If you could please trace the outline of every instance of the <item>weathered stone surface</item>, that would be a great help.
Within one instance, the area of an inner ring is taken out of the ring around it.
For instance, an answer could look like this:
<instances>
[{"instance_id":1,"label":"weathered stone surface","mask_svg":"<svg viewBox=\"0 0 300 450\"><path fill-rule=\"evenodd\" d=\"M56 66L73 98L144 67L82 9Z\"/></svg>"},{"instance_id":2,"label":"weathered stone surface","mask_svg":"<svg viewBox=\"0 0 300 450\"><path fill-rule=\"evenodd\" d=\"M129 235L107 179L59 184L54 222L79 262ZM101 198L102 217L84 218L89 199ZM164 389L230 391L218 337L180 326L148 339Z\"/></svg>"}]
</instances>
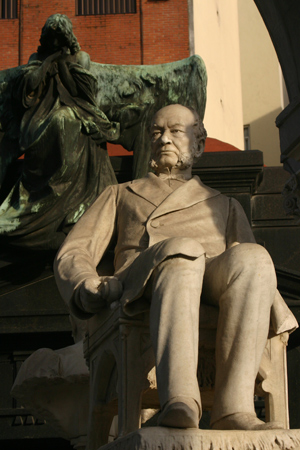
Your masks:
<instances>
[{"instance_id":1,"label":"weathered stone surface","mask_svg":"<svg viewBox=\"0 0 300 450\"><path fill-rule=\"evenodd\" d=\"M70 440L87 434L87 421L89 405L89 373L83 357L82 342L75 344L75 345L54 351L50 349L40 349L32 354L23 364L20 369L11 392L12 396L18 399L21 405L26 406L37 417L47 421L58 433L60 436Z\"/></svg>"},{"instance_id":2,"label":"weathered stone surface","mask_svg":"<svg viewBox=\"0 0 300 450\"><path fill-rule=\"evenodd\" d=\"M258 431L226 431L204 430L197 430L191 429L183 430L160 427L150 427L141 429L102 447L101 450L152 450L156 449L167 450L180 450L189 448L191 450L286 450L300 450L300 430L280 430Z\"/></svg>"}]
</instances>

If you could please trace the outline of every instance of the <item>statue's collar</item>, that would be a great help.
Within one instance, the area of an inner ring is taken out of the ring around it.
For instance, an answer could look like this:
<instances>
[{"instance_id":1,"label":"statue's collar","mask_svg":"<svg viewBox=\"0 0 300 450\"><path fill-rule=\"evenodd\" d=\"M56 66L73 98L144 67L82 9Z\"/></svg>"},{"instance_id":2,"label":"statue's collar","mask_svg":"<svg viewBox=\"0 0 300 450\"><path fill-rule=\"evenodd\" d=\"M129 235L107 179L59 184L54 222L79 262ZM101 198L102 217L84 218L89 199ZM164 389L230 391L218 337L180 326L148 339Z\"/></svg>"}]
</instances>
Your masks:
<instances>
[{"instance_id":1,"label":"statue's collar","mask_svg":"<svg viewBox=\"0 0 300 450\"><path fill-rule=\"evenodd\" d=\"M201 181L198 176L196 176L182 184L183 185L173 191L161 178L152 173L148 173L148 175L141 179L135 180L127 187L131 190L141 197L142 197L154 205L167 210L169 208L173 210L182 209L220 194L220 192L205 185Z\"/></svg>"},{"instance_id":2,"label":"statue's collar","mask_svg":"<svg viewBox=\"0 0 300 450\"><path fill-rule=\"evenodd\" d=\"M188 174L182 174L178 173L174 174L170 173L169 174L161 173L157 175L159 179L164 180L162 181L171 180L175 180L183 182L185 182L191 179L192 177Z\"/></svg>"}]
</instances>

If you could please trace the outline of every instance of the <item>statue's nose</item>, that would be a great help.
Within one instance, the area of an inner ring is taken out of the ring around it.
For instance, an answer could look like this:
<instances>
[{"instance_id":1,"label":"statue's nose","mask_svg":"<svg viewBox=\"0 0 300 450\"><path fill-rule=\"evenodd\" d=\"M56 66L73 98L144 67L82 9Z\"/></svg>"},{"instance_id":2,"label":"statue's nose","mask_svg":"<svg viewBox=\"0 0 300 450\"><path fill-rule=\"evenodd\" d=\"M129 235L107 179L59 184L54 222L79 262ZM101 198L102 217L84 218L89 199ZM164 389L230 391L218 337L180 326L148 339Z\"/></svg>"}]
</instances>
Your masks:
<instances>
[{"instance_id":1,"label":"statue's nose","mask_svg":"<svg viewBox=\"0 0 300 450\"><path fill-rule=\"evenodd\" d=\"M168 143L171 143L171 139L170 135L166 130L161 136L161 143L164 145Z\"/></svg>"}]
</instances>

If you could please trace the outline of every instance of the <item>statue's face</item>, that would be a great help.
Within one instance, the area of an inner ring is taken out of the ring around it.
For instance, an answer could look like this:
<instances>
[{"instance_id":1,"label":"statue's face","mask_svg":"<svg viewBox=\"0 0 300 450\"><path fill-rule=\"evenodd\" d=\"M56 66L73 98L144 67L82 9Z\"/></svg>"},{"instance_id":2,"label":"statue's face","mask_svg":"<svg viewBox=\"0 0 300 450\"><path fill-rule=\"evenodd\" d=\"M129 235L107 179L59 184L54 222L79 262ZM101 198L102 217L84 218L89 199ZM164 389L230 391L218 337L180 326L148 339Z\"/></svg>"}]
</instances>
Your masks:
<instances>
[{"instance_id":1,"label":"statue's face","mask_svg":"<svg viewBox=\"0 0 300 450\"><path fill-rule=\"evenodd\" d=\"M151 130L151 137L152 157L157 166L157 172L161 172L174 167L185 168L192 165L194 155L197 144L194 130L195 118L193 113L189 109L179 105L170 105L163 108L157 112L153 119Z\"/></svg>"},{"instance_id":2,"label":"statue's face","mask_svg":"<svg viewBox=\"0 0 300 450\"><path fill-rule=\"evenodd\" d=\"M52 53L62 49L64 47L70 47L70 41L68 37L72 34L72 24L70 20L65 16L61 14L54 14L48 18L44 26L42 31L42 35L40 40L41 44L45 46L51 54Z\"/></svg>"},{"instance_id":3,"label":"statue's face","mask_svg":"<svg viewBox=\"0 0 300 450\"><path fill-rule=\"evenodd\" d=\"M68 42L64 33L58 26L56 29L50 29L48 33L48 41L49 49L50 47L53 51L57 51L68 45Z\"/></svg>"}]
</instances>

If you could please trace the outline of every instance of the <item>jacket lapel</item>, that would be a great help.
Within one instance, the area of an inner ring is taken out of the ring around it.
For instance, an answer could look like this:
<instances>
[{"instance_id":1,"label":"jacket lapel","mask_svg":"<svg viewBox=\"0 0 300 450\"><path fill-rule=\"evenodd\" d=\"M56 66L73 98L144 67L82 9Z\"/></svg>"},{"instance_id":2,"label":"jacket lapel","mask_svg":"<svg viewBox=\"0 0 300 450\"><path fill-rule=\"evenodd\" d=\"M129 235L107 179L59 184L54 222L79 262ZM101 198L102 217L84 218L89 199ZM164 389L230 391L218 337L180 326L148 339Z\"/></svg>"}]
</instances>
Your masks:
<instances>
[{"instance_id":1,"label":"jacket lapel","mask_svg":"<svg viewBox=\"0 0 300 450\"><path fill-rule=\"evenodd\" d=\"M176 211L185 209L190 207L198 203L220 194L220 192L205 185L200 181L199 177L195 176L191 179L178 188L159 205L153 212L151 216L152 219L156 217Z\"/></svg>"},{"instance_id":2,"label":"jacket lapel","mask_svg":"<svg viewBox=\"0 0 300 450\"><path fill-rule=\"evenodd\" d=\"M220 194L220 192L205 185L200 181L199 177L195 176L174 191L163 181L151 172L145 178L133 181L129 186L131 190L157 207L152 213L151 218L157 217L177 210L181 210Z\"/></svg>"},{"instance_id":3,"label":"jacket lapel","mask_svg":"<svg viewBox=\"0 0 300 450\"><path fill-rule=\"evenodd\" d=\"M163 181L156 176L156 175L152 173L148 173L148 175L141 179L135 180L127 187L141 197L153 204L156 207L162 203L166 198L168 196L173 192L171 188Z\"/></svg>"}]
</instances>

